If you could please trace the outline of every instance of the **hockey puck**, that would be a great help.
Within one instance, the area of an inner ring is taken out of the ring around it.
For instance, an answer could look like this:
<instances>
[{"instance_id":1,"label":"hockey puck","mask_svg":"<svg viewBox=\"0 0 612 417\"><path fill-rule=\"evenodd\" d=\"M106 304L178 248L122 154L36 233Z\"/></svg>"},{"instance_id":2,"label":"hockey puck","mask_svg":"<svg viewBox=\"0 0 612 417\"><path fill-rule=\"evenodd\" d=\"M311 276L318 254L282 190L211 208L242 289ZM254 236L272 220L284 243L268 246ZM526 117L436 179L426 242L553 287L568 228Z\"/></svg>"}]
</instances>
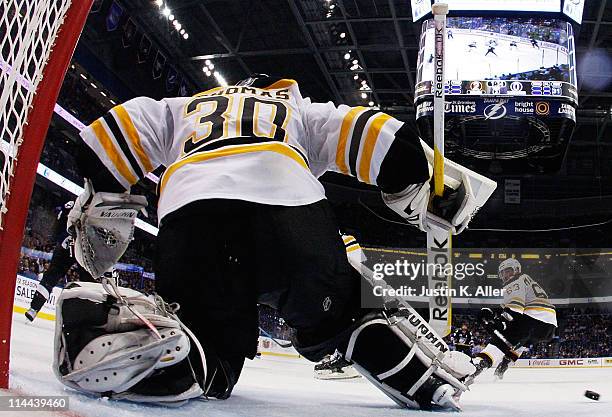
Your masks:
<instances>
[{"instance_id":1,"label":"hockey puck","mask_svg":"<svg viewBox=\"0 0 612 417\"><path fill-rule=\"evenodd\" d=\"M590 399L597 401L600 399L600 394L593 391L587 390L586 390L584 394L584 396Z\"/></svg>"}]
</instances>

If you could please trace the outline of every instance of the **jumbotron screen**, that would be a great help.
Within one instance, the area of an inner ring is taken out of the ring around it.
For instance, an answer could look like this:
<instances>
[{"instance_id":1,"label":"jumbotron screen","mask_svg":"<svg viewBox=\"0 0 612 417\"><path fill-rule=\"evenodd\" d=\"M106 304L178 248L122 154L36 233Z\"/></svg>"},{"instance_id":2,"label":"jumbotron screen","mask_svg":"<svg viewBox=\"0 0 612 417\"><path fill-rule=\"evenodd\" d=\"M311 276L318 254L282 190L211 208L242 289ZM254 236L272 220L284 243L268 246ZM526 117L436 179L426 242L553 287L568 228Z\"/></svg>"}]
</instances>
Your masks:
<instances>
[{"instance_id":1,"label":"jumbotron screen","mask_svg":"<svg viewBox=\"0 0 612 417\"><path fill-rule=\"evenodd\" d=\"M448 4L450 10L480 10L503 11L531 11L554 12L559 12L561 2L558 0L498 0L494 1L488 0L444 0L444 3Z\"/></svg>"},{"instance_id":2,"label":"jumbotron screen","mask_svg":"<svg viewBox=\"0 0 612 417\"><path fill-rule=\"evenodd\" d=\"M561 96L576 101L575 51L572 26L564 20L545 18L473 17L448 17L447 22L445 77L449 85L447 93L452 94L495 94L538 95ZM434 21L430 19L423 22L420 43L417 71L417 81L416 96L430 93L434 72Z\"/></svg>"},{"instance_id":3,"label":"jumbotron screen","mask_svg":"<svg viewBox=\"0 0 612 417\"><path fill-rule=\"evenodd\" d=\"M561 0L449 0L437 1L448 4L450 13L463 11L488 13L495 12L529 12L558 14L561 12L579 24L581 24L585 0L566 0L562 2ZM413 20L416 22L431 13L432 0L411 0Z\"/></svg>"}]
</instances>

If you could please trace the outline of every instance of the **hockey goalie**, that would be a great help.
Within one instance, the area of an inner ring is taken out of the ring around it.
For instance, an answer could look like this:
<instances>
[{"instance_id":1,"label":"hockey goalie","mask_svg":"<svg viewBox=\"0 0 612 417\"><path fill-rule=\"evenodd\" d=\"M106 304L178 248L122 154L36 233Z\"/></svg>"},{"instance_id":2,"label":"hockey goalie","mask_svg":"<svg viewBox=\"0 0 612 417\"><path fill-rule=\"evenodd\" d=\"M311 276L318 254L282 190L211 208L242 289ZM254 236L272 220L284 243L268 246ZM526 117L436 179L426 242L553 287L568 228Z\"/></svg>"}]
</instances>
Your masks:
<instances>
[{"instance_id":1,"label":"hockey goalie","mask_svg":"<svg viewBox=\"0 0 612 417\"><path fill-rule=\"evenodd\" d=\"M185 383L172 390L179 400L204 395L209 398L228 398L240 376L245 359L256 356L258 332L257 302L273 307L294 331L294 346L307 360L318 361L337 350L365 377L401 406L421 409L442 408L459 409L455 394L466 389L461 380L475 371L466 354L451 353L444 342L413 309L399 308L361 309L360 304L360 272L349 264L339 229L318 177L329 170L350 175L381 190L384 202L413 226L425 232L433 222L459 234L494 191L495 183L449 160L445 166L446 193L441 200L444 210L429 209L433 151L402 122L376 109L313 102L302 96L296 81L259 75L230 86L215 88L192 97L162 99L136 98L116 107L81 132L80 167L88 185L69 215L70 227L74 230L76 259L95 277L111 267L131 241L135 217L146 203L142 197L129 194L131 186L161 165L166 168L159 185L157 252L155 262L157 305L174 305L169 318L160 307L145 307L146 314L133 306L140 297L123 289L75 289L74 298L64 299L60 306L63 327L58 329L58 348L67 352L57 364L59 378L73 387L80 368L90 381L78 382L79 390L101 394L90 377L110 375L112 359L117 357L116 367L137 362L142 374L130 373L114 383L104 381L104 395L139 400L147 396L169 400L171 395L159 389L178 380ZM178 331L182 355L165 356L168 331ZM92 317L85 324L69 327L67 323ZM88 371L103 364L100 373ZM138 357L139 349L152 353Z\"/></svg>"}]
</instances>

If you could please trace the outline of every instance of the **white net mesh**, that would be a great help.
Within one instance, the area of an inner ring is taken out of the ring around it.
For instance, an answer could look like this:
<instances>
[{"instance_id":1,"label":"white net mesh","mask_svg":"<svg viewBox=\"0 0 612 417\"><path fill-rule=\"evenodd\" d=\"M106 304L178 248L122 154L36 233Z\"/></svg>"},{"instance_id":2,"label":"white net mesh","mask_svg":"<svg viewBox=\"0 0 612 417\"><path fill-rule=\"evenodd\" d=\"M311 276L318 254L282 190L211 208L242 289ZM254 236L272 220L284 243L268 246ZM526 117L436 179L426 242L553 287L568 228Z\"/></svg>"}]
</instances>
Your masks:
<instances>
[{"instance_id":1,"label":"white net mesh","mask_svg":"<svg viewBox=\"0 0 612 417\"><path fill-rule=\"evenodd\" d=\"M24 141L23 132L32 104L33 99L43 75L43 71L49 57L60 26L72 0L1 0L0 5L0 95L0 226L1 231L7 210L6 203L11 191L11 185L19 148Z\"/></svg>"}]
</instances>

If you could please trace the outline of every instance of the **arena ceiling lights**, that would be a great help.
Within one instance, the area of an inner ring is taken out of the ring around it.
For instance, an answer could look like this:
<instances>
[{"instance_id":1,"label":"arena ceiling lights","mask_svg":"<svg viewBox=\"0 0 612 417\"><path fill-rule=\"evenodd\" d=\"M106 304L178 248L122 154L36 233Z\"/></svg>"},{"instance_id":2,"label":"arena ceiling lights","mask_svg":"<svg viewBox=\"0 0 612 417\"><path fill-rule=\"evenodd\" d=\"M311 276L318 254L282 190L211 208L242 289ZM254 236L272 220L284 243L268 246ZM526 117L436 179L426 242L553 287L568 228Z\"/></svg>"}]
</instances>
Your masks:
<instances>
[{"instance_id":1,"label":"arena ceiling lights","mask_svg":"<svg viewBox=\"0 0 612 417\"><path fill-rule=\"evenodd\" d=\"M177 33L181 36L186 40L189 38L189 34L188 34L183 26L172 12L172 10L166 5L164 0L155 0L155 4L159 7L161 14L169 20L172 24Z\"/></svg>"}]
</instances>

